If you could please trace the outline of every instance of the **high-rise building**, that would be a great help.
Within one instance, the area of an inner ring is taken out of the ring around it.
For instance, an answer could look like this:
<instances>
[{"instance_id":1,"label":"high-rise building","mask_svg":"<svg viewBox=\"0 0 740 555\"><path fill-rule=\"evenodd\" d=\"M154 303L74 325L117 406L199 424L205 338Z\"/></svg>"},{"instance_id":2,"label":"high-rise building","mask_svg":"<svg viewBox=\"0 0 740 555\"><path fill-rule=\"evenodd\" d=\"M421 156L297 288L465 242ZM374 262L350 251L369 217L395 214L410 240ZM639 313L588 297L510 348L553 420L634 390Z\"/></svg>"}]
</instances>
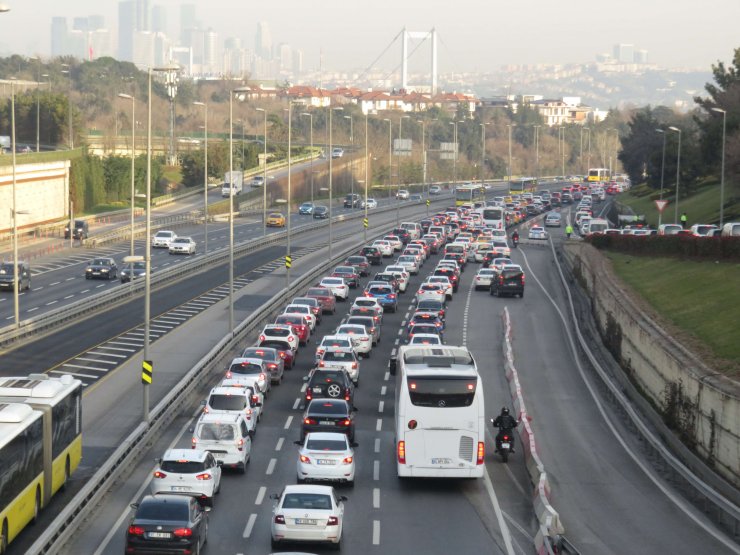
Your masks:
<instances>
[{"instance_id":1,"label":"high-rise building","mask_svg":"<svg viewBox=\"0 0 740 555\"><path fill-rule=\"evenodd\" d=\"M184 44L189 44L187 42L189 31L197 27L196 18L196 11L195 4L184 4L180 6L180 41Z\"/></svg>"},{"instance_id":2,"label":"high-rise building","mask_svg":"<svg viewBox=\"0 0 740 555\"><path fill-rule=\"evenodd\" d=\"M136 28L136 3L132 0L119 1L118 34L118 59L124 61L134 61L134 35Z\"/></svg>"},{"instance_id":3,"label":"high-rise building","mask_svg":"<svg viewBox=\"0 0 740 555\"><path fill-rule=\"evenodd\" d=\"M293 52L293 61L292 72L294 76L299 76L303 71L303 54L302 50L296 49Z\"/></svg>"},{"instance_id":4,"label":"high-rise building","mask_svg":"<svg viewBox=\"0 0 740 555\"><path fill-rule=\"evenodd\" d=\"M89 32L88 37L88 44L89 54L92 59L95 59L103 57L113 57L114 53L112 47L110 30L99 28Z\"/></svg>"},{"instance_id":5,"label":"high-rise building","mask_svg":"<svg viewBox=\"0 0 740 555\"><path fill-rule=\"evenodd\" d=\"M163 33L167 34L167 16L166 6L162 5L153 5L151 13L151 30L156 33Z\"/></svg>"},{"instance_id":6,"label":"high-rise building","mask_svg":"<svg viewBox=\"0 0 740 555\"><path fill-rule=\"evenodd\" d=\"M634 45L621 43L614 45L614 57L618 62L623 63L634 63Z\"/></svg>"},{"instance_id":7,"label":"high-rise building","mask_svg":"<svg viewBox=\"0 0 740 555\"><path fill-rule=\"evenodd\" d=\"M140 68L154 67L154 50L155 38L154 34L148 31L136 31L134 34L134 42L133 47L134 49L132 62Z\"/></svg>"},{"instance_id":8,"label":"high-rise building","mask_svg":"<svg viewBox=\"0 0 740 555\"><path fill-rule=\"evenodd\" d=\"M203 64L202 72L208 74L220 74L222 71L221 65L222 55L217 33L210 28L204 35L204 41Z\"/></svg>"},{"instance_id":9,"label":"high-rise building","mask_svg":"<svg viewBox=\"0 0 740 555\"><path fill-rule=\"evenodd\" d=\"M83 60L89 60L88 37L88 33L80 30L71 30L67 36L67 54Z\"/></svg>"},{"instance_id":10,"label":"high-rise building","mask_svg":"<svg viewBox=\"0 0 740 555\"><path fill-rule=\"evenodd\" d=\"M76 31L87 32L90 30L89 21L88 17L74 17L73 20L72 29Z\"/></svg>"},{"instance_id":11,"label":"high-rise building","mask_svg":"<svg viewBox=\"0 0 740 555\"><path fill-rule=\"evenodd\" d=\"M284 72L291 72L293 64L292 49L289 43L280 43L276 49L275 57L279 62L280 70Z\"/></svg>"},{"instance_id":12,"label":"high-rise building","mask_svg":"<svg viewBox=\"0 0 740 555\"><path fill-rule=\"evenodd\" d=\"M136 0L136 30L141 31L151 31L151 22L150 20L151 16L149 0Z\"/></svg>"},{"instance_id":13,"label":"high-rise building","mask_svg":"<svg viewBox=\"0 0 740 555\"><path fill-rule=\"evenodd\" d=\"M255 53L264 59L268 60L272 58L272 39L269 27L266 22L258 22L257 27L257 31L255 39Z\"/></svg>"},{"instance_id":14,"label":"high-rise building","mask_svg":"<svg viewBox=\"0 0 740 555\"><path fill-rule=\"evenodd\" d=\"M52 17L51 26L51 56L53 57L62 56L67 54L67 36L68 34L67 21L66 17Z\"/></svg>"},{"instance_id":15,"label":"high-rise building","mask_svg":"<svg viewBox=\"0 0 740 555\"><path fill-rule=\"evenodd\" d=\"M105 24L105 20L104 16L100 15L89 15L88 18L88 22L89 30L93 31L106 28Z\"/></svg>"},{"instance_id":16,"label":"high-rise building","mask_svg":"<svg viewBox=\"0 0 740 555\"><path fill-rule=\"evenodd\" d=\"M649 62L648 51L644 49L637 49L634 54L634 62L640 64L648 64Z\"/></svg>"}]
</instances>

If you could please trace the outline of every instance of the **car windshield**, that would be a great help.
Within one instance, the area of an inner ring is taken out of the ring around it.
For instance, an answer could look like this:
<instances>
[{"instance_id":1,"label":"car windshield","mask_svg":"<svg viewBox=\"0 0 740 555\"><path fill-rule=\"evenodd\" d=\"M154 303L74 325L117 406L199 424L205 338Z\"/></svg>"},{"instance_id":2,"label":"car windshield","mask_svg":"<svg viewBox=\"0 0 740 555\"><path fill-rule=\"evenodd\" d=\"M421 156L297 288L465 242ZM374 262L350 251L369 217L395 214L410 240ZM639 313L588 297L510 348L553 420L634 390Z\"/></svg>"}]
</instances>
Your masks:
<instances>
[{"instance_id":1,"label":"car windshield","mask_svg":"<svg viewBox=\"0 0 740 555\"><path fill-rule=\"evenodd\" d=\"M372 327L373 320L372 317L357 316L355 317L350 317L347 322L349 324L355 324L362 325L367 328Z\"/></svg>"},{"instance_id":2,"label":"car windshield","mask_svg":"<svg viewBox=\"0 0 740 555\"><path fill-rule=\"evenodd\" d=\"M213 410L236 411L243 410L247 405L246 398L242 395L214 394L210 396L208 404Z\"/></svg>"},{"instance_id":3,"label":"car windshield","mask_svg":"<svg viewBox=\"0 0 740 555\"><path fill-rule=\"evenodd\" d=\"M311 312L309 307L305 305L290 305L285 309L286 313L293 313L310 314Z\"/></svg>"},{"instance_id":4,"label":"car windshield","mask_svg":"<svg viewBox=\"0 0 740 555\"><path fill-rule=\"evenodd\" d=\"M312 509L327 510L332 510L331 498L327 495L308 493L290 493L285 495L282 505L283 509L297 509L308 510Z\"/></svg>"},{"instance_id":5,"label":"car windshield","mask_svg":"<svg viewBox=\"0 0 740 555\"><path fill-rule=\"evenodd\" d=\"M244 375L255 374L260 374L263 370L262 365L254 363L246 362L236 363L230 366L229 371L232 373Z\"/></svg>"},{"instance_id":6,"label":"car windshield","mask_svg":"<svg viewBox=\"0 0 740 555\"><path fill-rule=\"evenodd\" d=\"M293 316L284 314L276 318L276 323L284 324L288 324L299 325L305 324L305 321L303 320L303 316L297 315Z\"/></svg>"},{"instance_id":7,"label":"car windshield","mask_svg":"<svg viewBox=\"0 0 740 555\"><path fill-rule=\"evenodd\" d=\"M350 341L345 339L329 338L323 338L321 345L323 347L351 347ZM341 331L341 333L349 333L346 331Z\"/></svg>"},{"instance_id":8,"label":"car windshield","mask_svg":"<svg viewBox=\"0 0 740 555\"><path fill-rule=\"evenodd\" d=\"M139 506L136 515L136 519L149 520L160 522L166 521L171 522L188 522L189 518L189 503L183 502L173 502L156 499L143 501Z\"/></svg>"},{"instance_id":9,"label":"car windshield","mask_svg":"<svg viewBox=\"0 0 740 555\"><path fill-rule=\"evenodd\" d=\"M349 351L328 351L324 353L323 360L326 361L347 362L351 362L356 361L353 352Z\"/></svg>"},{"instance_id":10,"label":"car windshield","mask_svg":"<svg viewBox=\"0 0 740 555\"><path fill-rule=\"evenodd\" d=\"M330 291L326 289L320 288L311 288L307 291L307 295L321 297L327 297L331 295Z\"/></svg>"},{"instance_id":11,"label":"car windshield","mask_svg":"<svg viewBox=\"0 0 740 555\"><path fill-rule=\"evenodd\" d=\"M425 324L420 325L413 325L410 331L411 334L423 333L424 334L437 334L438 332L436 326Z\"/></svg>"},{"instance_id":12,"label":"car windshield","mask_svg":"<svg viewBox=\"0 0 740 555\"><path fill-rule=\"evenodd\" d=\"M334 439L313 439L309 437L309 438L305 445L306 449L321 451L343 451L347 449L346 440L342 439L332 440Z\"/></svg>"},{"instance_id":13,"label":"car windshield","mask_svg":"<svg viewBox=\"0 0 740 555\"><path fill-rule=\"evenodd\" d=\"M279 337L287 337L292 334L292 330L288 328L277 327L265 328L265 334L267 335Z\"/></svg>"},{"instance_id":14,"label":"car windshield","mask_svg":"<svg viewBox=\"0 0 740 555\"><path fill-rule=\"evenodd\" d=\"M347 326L340 326L337 331L338 333L347 334L362 334L367 333L365 326L354 325L350 326Z\"/></svg>"},{"instance_id":15,"label":"car windshield","mask_svg":"<svg viewBox=\"0 0 740 555\"><path fill-rule=\"evenodd\" d=\"M260 346L267 347L275 349L279 351L286 351L290 350L290 344L284 341L263 341Z\"/></svg>"},{"instance_id":16,"label":"car windshield","mask_svg":"<svg viewBox=\"0 0 740 555\"><path fill-rule=\"evenodd\" d=\"M347 415L347 407L345 402L339 403L329 402L322 400L312 401L309 406L307 412L314 414L339 415ZM314 375L329 376L335 375L336 377L332 379L340 379L341 372L324 371L319 372Z\"/></svg>"},{"instance_id":17,"label":"car windshield","mask_svg":"<svg viewBox=\"0 0 740 555\"><path fill-rule=\"evenodd\" d=\"M198 428L198 436L201 440L224 441L235 440L235 425L216 422L208 422L206 423L201 423Z\"/></svg>"},{"instance_id":18,"label":"car windshield","mask_svg":"<svg viewBox=\"0 0 740 555\"><path fill-rule=\"evenodd\" d=\"M347 260L348 263L353 264L362 264L367 262L365 258L357 256L352 256L354 257L349 257Z\"/></svg>"},{"instance_id":19,"label":"car windshield","mask_svg":"<svg viewBox=\"0 0 740 555\"><path fill-rule=\"evenodd\" d=\"M190 242L190 239L188 238L178 238L173 241L175 243L179 243L186 244Z\"/></svg>"},{"instance_id":20,"label":"car windshield","mask_svg":"<svg viewBox=\"0 0 740 555\"><path fill-rule=\"evenodd\" d=\"M372 307L377 306L377 302L373 299L374 300L364 299L356 299L354 304L358 306L367 307Z\"/></svg>"},{"instance_id":21,"label":"car windshield","mask_svg":"<svg viewBox=\"0 0 740 555\"><path fill-rule=\"evenodd\" d=\"M110 261L107 259L94 259L91 263L91 265L106 266L110 265Z\"/></svg>"},{"instance_id":22,"label":"car windshield","mask_svg":"<svg viewBox=\"0 0 740 555\"><path fill-rule=\"evenodd\" d=\"M191 474L200 472L206 469L204 462L199 461L181 460L163 460L160 466L161 470L165 472L183 474Z\"/></svg>"},{"instance_id":23,"label":"car windshield","mask_svg":"<svg viewBox=\"0 0 740 555\"><path fill-rule=\"evenodd\" d=\"M322 280L322 283L324 283L328 285L341 285L344 283L342 279L334 279L328 278L330 279L326 279Z\"/></svg>"},{"instance_id":24,"label":"car windshield","mask_svg":"<svg viewBox=\"0 0 740 555\"><path fill-rule=\"evenodd\" d=\"M369 293L375 295L387 295L392 293L392 289L383 287L372 287L369 289Z\"/></svg>"},{"instance_id":25,"label":"car windshield","mask_svg":"<svg viewBox=\"0 0 740 555\"><path fill-rule=\"evenodd\" d=\"M417 310L421 310L423 309L433 311L437 311L443 309L441 301L429 300L424 300L419 302L417 306Z\"/></svg>"}]
</instances>

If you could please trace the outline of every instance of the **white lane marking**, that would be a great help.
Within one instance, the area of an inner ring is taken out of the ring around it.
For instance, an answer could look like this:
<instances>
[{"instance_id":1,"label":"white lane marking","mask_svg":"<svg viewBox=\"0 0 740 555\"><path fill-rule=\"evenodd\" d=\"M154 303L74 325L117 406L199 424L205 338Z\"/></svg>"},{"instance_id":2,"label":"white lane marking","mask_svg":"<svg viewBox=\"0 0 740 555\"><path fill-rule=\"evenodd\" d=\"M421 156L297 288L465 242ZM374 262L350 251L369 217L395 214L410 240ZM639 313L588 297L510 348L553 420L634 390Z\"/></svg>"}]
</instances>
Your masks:
<instances>
[{"instance_id":1,"label":"white lane marking","mask_svg":"<svg viewBox=\"0 0 740 555\"><path fill-rule=\"evenodd\" d=\"M57 303L59 301L57 300L53 300L55 301L51 301L45 304L47 305L44 306L49 306Z\"/></svg>"},{"instance_id":2,"label":"white lane marking","mask_svg":"<svg viewBox=\"0 0 740 555\"><path fill-rule=\"evenodd\" d=\"M252 513L249 518L245 527L243 534L243 538L247 539L248 538L249 538L253 529L257 516L257 514L253 513Z\"/></svg>"},{"instance_id":3,"label":"white lane marking","mask_svg":"<svg viewBox=\"0 0 740 555\"><path fill-rule=\"evenodd\" d=\"M96 351L88 351L87 354L103 356L121 358L128 358L128 355L119 354L115 353L108 353Z\"/></svg>"},{"instance_id":4,"label":"white lane marking","mask_svg":"<svg viewBox=\"0 0 740 555\"><path fill-rule=\"evenodd\" d=\"M101 285L97 285L96 288L99 288L104 287L107 285L105 284L99 284Z\"/></svg>"},{"instance_id":5,"label":"white lane marking","mask_svg":"<svg viewBox=\"0 0 740 555\"><path fill-rule=\"evenodd\" d=\"M395 346L398 346L400 343L400 339L396 339L394 343Z\"/></svg>"},{"instance_id":6,"label":"white lane marking","mask_svg":"<svg viewBox=\"0 0 740 555\"><path fill-rule=\"evenodd\" d=\"M128 346L135 347L139 347L143 345L143 343L135 343L123 341L110 341L109 343L111 344ZM128 340L133 342L133 339Z\"/></svg>"},{"instance_id":7,"label":"white lane marking","mask_svg":"<svg viewBox=\"0 0 740 555\"><path fill-rule=\"evenodd\" d=\"M374 442L374 451L375 453L379 453L380 451L380 438L376 438Z\"/></svg>"},{"instance_id":8,"label":"white lane marking","mask_svg":"<svg viewBox=\"0 0 740 555\"><path fill-rule=\"evenodd\" d=\"M277 459L273 458L269 461L266 471L266 475L272 475L274 471L277 461Z\"/></svg>"},{"instance_id":9,"label":"white lane marking","mask_svg":"<svg viewBox=\"0 0 740 555\"><path fill-rule=\"evenodd\" d=\"M105 373L109 371L109 369L89 366L72 364L73 363L65 363L62 365L63 367L76 368L86 370L90 370L97 371Z\"/></svg>"},{"instance_id":10,"label":"white lane marking","mask_svg":"<svg viewBox=\"0 0 740 555\"><path fill-rule=\"evenodd\" d=\"M280 437L277 442L275 447L275 451L280 451L282 448L284 442L284 438L282 437Z\"/></svg>"},{"instance_id":11,"label":"white lane marking","mask_svg":"<svg viewBox=\"0 0 740 555\"><path fill-rule=\"evenodd\" d=\"M382 427L382 419L380 418L378 418L376 422L376 431L379 432L381 431Z\"/></svg>"},{"instance_id":12,"label":"white lane marking","mask_svg":"<svg viewBox=\"0 0 740 555\"><path fill-rule=\"evenodd\" d=\"M379 401L378 412L382 414L384 410L384 401Z\"/></svg>"},{"instance_id":13,"label":"white lane marking","mask_svg":"<svg viewBox=\"0 0 740 555\"><path fill-rule=\"evenodd\" d=\"M373 480L375 481L379 481L380 476L379 475L380 470L379 468L379 464L380 464L378 460L373 461Z\"/></svg>"},{"instance_id":14,"label":"white lane marking","mask_svg":"<svg viewBox=\"0 0 740 555\"><path fill-rule=\"evenodd\" d=\"M90 289L87 289L80 292L80 294L82 294L86 293L90 291Z\"/></svg>"},{"instance_id":15,"label":"white lane marking","mask_svg":"<svg viewBox=\"0 0 740 555\"><path fill-rule=\"evenodd\" d=\"M70 281L75 279L75 277L71 277L69 278L68 278L64 281Z\"/></svg>"},{"instance_id":16,"label":"white lane marking","mask_svg":"<svg viewBox=\"0 0 740 555\"><path fill-rule=\"evenodd\" d=\"M373 522L373 526L372 541L373 545L379 545L380 543L380 521L378 520L374 520Z\"/></svg>"},{"instance_id":17,"label":"white lane marking","mask_svg":"<svg viewBox=\"0 0 740 555\"><path fill-rule=\"evenodd\" d=\"M386 387L385 385L381 387L381 396L385 396L387 392L387 385Z\"/></svg>"},{"instance_id":18,"label":"white lane marking","mask_svg":"<svg viewBox=\"0 0 740 555\"><path fill-rule=\"evenodd\" d=\"M98 376L94 376L80 373L76 373L67 371L57 370L51 370L50 373L54 373L67 374L79 377L93 379L98 379Z\"/></svg>"},{"instance_id":19,"label":"white lane marking","mask_svg":"<svg viewBox=\"0 0 740 555\"><path fill-rule=\"evenodd\" d=\"M115 347L113 347L105 345L101 345L96 348L102 349L119 351L132 353L137 351L134 349L130 349Z\"/></svg>"},{"instance_id":20,"label":"white lane marking","mask_svg":"<svg viewBox=\"0 0 740 555\"><path fill-rule=\"evenodd\" d=\"M259 488L257 496L255 500L255 505L261 505L264 499L266 492L266 487L263 486Z\"/></svg>"},{"instance_id":21,"label":"white lane marking","mask_svg":"<svg viewBox=\"0 0 740 555\"><path fill-rule=\"evenodd\" d=\"M294 409L292 410L296 410L300 404L301 400L300 398L296 398L292 408Z\"/></svg>"},{"instance_id":22,"label":"white lane marking","mask_svg":"<svg viewBox=\"0 0 740 555\"><path fill-rule=\"evenodd\" d=\"M380 488L373 488L373 508L375 509L379 509L380 507Z\"/></svg>"},{"instance_id":23,"label":"white lane marking","mask_svg":"<svg viewBox=\"0 0 740 555\"><path fill-rule=\"evenodd\" d=\"M487 468L485 468L483 477L486 490L492 503L503 539L506 547L507 555L515 555L512 543L510 532L504 518L494 489Z\"/></svg>"},{"instance_id":24,"label":"white lane marking","mask_svg":"<svg viewBox=\"0 0 740 555\"><path fill-rule=\"evenodd\" d=\"M49 286L52 286L60 284L62 282L57 281L57 282L50 283Z\"/></svg>"},{"instance_id":25,"label":"white lane marking","mask_svg":"<svg viewBox=\"0 0 740 555\"><path fill-rule=\"evenodd\" d=\"M308 384L306 383L304 383L300 389L301 393L305 393Z\"/></svg>"},{"instance_id":26,"label":"white lane marking","mask_svg":"<svg viewBox=\"0 0 740 555\"><path fill-rule=\"evenodd\" d=\"M83 357L76 357L75 360L78 361L82 361L99 363L106 364L114 366L118 364L118 362L116 361L109 361L91 358Z\"/></svg>"},{"instance_id":27,"label":"white lane marking","mask_svg":"<svg viewBox=\"0 0 740 555\"><path fill-rule=\"evenodd\" d=\"M390 376L390 372L388 371L387 371L384 376L384 381L389 381Z\"/></svg>"},{"instance_id":28,"label":"white lane marking","mask_svg":"<svg viewBox=\"0 0 740 555\"><path fill-rule=\"evenodd\" d=\"M405 320L402 320L401 325L400 323L401 327L404 327L406 325L407 321L407 319L403 319Z\"/></svg>"},{"instance_id":29,"label":"white lane marking","mask_svg":"<svg viewBox=\"0 0 740 555\"><path fill-rule=\"evenodd\" d=\"M139 489L130 500L126 507L94 553L93 555L101 555L106 552L107 547L111 540L119 531L125 520L128 519L131 510L129 504L134 503L140 499L144 492L148 487L153 477L153 473L156 467L153 467L147 478ZM200 405L180 430L167 449L172 449L178 443L185 432L191 425L192 419L199 415L202 411Z\"/></svg>"},{"instance_id":30,"label":"white lane marking","mask_svg":"<svg viewBox=\"0 0 740 555\"><path fill-rule=\"evenodd\" d=\"M404 331L403 329L399 329L398 332L398 336L401 336L402 335Z\"/></svg>"},{"instance_id":31,"label":"white lane marking","mask_svg":"<svg viewBox=\"0 0 740 555\"><path fill-rule=\"evenodd\" d=\"M39 307L33 307L35 308L28 309L27 312L30 312L38 310Z\"/></svg>"},{"instance_id":32,"label":"white lane marking","mask_svg":"<svg viewBox=\"0 0 740 555\"><path fill-rule=\"evenodd\" d=\"M284 426L284 429L289 429L293 419L293 417L291 414L289 417L288 415L286 422Z\"/></svg>"},{"instance_id":33,"label":"white lane marking","mask_svg":"<svg viewBox=\"0 0 740 555\"><path fill-rule=\"evenodd\" d=\"M73 293L72 295L68 295L64 297L63 296L63 300L69 299L74 297L75 296Z\"/></svg>"}]
</instances>

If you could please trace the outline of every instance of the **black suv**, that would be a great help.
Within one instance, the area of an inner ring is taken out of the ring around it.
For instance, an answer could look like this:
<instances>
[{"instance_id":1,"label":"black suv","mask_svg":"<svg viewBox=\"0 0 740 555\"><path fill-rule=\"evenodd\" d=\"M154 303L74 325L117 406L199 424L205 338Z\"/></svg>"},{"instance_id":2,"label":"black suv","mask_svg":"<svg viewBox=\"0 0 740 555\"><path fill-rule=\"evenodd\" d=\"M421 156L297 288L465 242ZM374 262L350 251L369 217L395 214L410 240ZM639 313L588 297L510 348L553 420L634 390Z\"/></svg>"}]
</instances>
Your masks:
<instances>
[{"instance_id":1,"label":"black suv","mask_svg":"<svg viewBox=\"0 0 740 555\"><path fill-rule=\"evenodd\" d=\"M359 194L347 194L344 200L344 207L353 208L359 207L361 205L362 199Z\"/></svg>"},{"instance_id":2,"label":"black suv","mask_svg":"<svg viewBox=\"0 0 740 555\"><path fill-rule=\"evenodd\" d=\"M14 283L14 268L12 262L2 262L0 265L0 289L4 289L13 290L15 286ZM19 291L27 290L31 290L31 272L29 264L23 261L19 261L17 267L17 275L19 287L18 286Z\"/></svg>"},{"instance_id":3,"label":"black suv","mask_svg":"<svg viewBox=\"0 0 740 555\"><path fill-rule=\"evenodd\" d=\"M74 220L73 225L72 234L72 238L80 240L88 238L89 229L88 222L84 220ZM64 238L69 240L70 236L70 226L68 223L65 227L65 231Z\"/></svg>"},{"instance_id":4,"label":"black suv","mask_svg":"<svg viewBox=\"0 0 740 555\"><path fill-rule=\"evenodd\" d=\"M352 404L354 393L354 385L346 370L338 368L332 368L328 369L314 369L307 378L308 384L305 393L305 399L307 402L313 399L342 399Z\"/></svg>"},{"instance_id":5,"label":"black suv","mask_svg":"<svg viewBox=\"0 0 740 555\"><path fill-rule=\"evenodd\" d=\"M522 298L524 294L524 289L525 279L523 271L517 268L505 268L491 281L490 291L490 295L499 297L507 295L514 296L518 294Z\"/></svg>"},{"instance_id":6,"label":"black suv","mask_svg":"<svg viewBox=\"0 0 740 555\"><path fill-rule=\"evenodd\" d=\"M404 246L411 240L411 237L408 230L404 228L398 227L400 228L395 228L391 231L391 235L398 236Z\"/></svg>"},{"instance_id":7,"label":"black suv","mask_svg":"<svg viewBox=\"0 0 740 555\"><path fill-rule=\"evenodd\" d=\"M304 441L306 434L310 432L322 431L323 432L335 432L347 434L350 442L354 442L355 432L354 414L356 410L349 402L343 400L327 399L316 399L309 402L303 414L301 433L301 441Z\"/></svg>"},{"instance_id":8,"label":"black suv","mask_svg":"<svg viewBox=\"0 0 740 555\"><path fill-rule=\"evenodd\" d=\"M378 247L370 246L365 246L360 250L359 254L366 257L371 265L380 265L382 262L382 253Z\"/></svg>"}]
</instances>

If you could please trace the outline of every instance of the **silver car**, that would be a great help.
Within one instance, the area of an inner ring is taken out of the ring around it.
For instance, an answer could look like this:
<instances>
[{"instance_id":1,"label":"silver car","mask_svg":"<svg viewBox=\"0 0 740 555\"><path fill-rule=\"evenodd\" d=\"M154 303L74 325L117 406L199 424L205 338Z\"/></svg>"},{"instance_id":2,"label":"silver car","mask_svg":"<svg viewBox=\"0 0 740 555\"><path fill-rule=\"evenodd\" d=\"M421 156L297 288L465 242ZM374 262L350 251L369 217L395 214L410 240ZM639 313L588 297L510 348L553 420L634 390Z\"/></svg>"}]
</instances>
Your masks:
<instances>
[{"instance_id":1,"label":"silver car","mask_svg":"<svg viewBox=\"0 0 740 555\"><path fill-rule=\"evenodd\" d=\"M318 368L323 369L345 369L353 383L357 385L359 381L359 361L353 348L338 348L330 347L322 354L318 364Z\"/></svg>"}]
</instances>

